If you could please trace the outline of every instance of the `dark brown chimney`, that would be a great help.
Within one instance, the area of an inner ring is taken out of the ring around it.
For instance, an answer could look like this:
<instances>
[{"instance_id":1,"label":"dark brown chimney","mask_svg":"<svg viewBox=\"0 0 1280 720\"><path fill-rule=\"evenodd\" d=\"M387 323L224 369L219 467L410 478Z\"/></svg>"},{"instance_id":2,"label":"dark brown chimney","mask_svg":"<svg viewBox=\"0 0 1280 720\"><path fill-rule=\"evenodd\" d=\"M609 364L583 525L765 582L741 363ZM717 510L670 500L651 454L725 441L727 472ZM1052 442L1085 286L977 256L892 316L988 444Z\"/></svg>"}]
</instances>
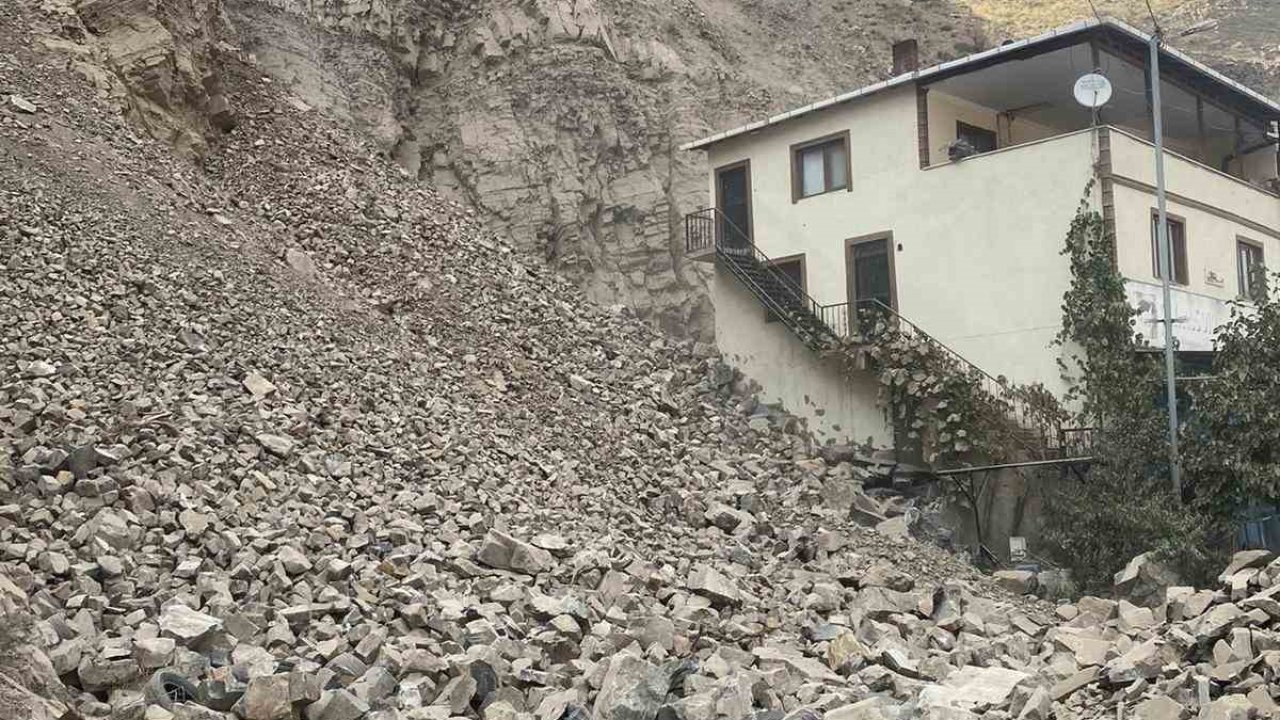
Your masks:
<instances>
[{"instance_id":1,"label":"dark brown chimney","mask_svg":"<svg viewBox=\"0 0 1280 720\"><path fill-rule=\"evenodd\" d=\"M916 71L919 67L918 44L916 39L908 39L894 43L892 47L893 65L893 72L894 76Z\"/></svg>"}]
</instances>

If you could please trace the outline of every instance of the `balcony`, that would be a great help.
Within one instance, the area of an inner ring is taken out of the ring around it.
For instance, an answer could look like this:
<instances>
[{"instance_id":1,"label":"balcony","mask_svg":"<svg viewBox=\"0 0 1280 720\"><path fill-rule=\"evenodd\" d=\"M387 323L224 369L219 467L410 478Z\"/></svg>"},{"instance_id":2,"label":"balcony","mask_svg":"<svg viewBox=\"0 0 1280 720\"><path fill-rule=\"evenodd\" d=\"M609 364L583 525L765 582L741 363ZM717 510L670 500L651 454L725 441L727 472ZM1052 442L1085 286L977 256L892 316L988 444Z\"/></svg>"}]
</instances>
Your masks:
<instances>
[{"instance_id":1,"label":"balcony","mask_svg":"<svg viewBox=\"0 0 1280 720\"><path fill-rule=\"evenodd\" d=\"M1244 297L1238 255L1240 242L1260 248L1263 261L1274 266L1280 262L1280 196L1269 188L1274 183L1252 182L1221 171L1176 152L1168 152L1165 161L1170 216L1184 225L1187 263L1186 283L1173 287L1172 298L1175 338L1181 351L1202 352L1212 351L1215 329L1230 318L1232 303ZM1129 303L1138 309L1137 330L1155 346L1164 347L1162 290L1152 262L1151 218L1156 202L1153 144L1124 130L1112 129L1104 158L1104 202L1116 230L1118 267L1125 276Z\"/></svg>"}]
</instances>

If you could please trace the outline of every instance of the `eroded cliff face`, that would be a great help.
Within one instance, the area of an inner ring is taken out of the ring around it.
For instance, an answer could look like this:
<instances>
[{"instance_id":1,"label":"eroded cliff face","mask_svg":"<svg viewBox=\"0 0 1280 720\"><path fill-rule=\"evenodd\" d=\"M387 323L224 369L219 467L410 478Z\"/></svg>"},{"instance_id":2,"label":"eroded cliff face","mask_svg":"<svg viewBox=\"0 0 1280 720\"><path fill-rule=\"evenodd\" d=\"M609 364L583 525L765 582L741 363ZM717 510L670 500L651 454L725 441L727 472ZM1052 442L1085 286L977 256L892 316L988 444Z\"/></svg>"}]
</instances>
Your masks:
<instances>
[{"instance_id":1,"label":"eroded cliff face","mask_svg":"<svg viewBox=\"0 0 1280 720\"><path fill-rule=\"evenodd\" d=\"M235 122L235 87L224 87L220 69L225 57L253 60L271 80L287 87L299 108L312 108L359 127L415 176L469 202L495 230L540 254L583 286L595 301L629 305L672 332L710 337L711 309L705 295L705 267L684 262L681 218L706 203L706 177L702 154L680 152L679 144L716 128L733 126L886 76L891 42L909 37L920 38L924 63L990 46L1010 29L983 31L983 20L945 0L544 0L43 0L40 42L67 52L69 63L115 99L138 127L199 159ZM1274 91L1280 78L1275 14L1268 11L1270 0L1196 0L1175 5L1168 19L1171 28L1217 18L1221 28L1184 40L1186 47L1243 79Z\"/></svg>"},{"instance_id":2,"label":"eroded cliff face","mask_svg":"<svg viewBox=\"0 0 1280 720\"><path fill-rule=\"evenodd\" d=\"M770 114L885 75L891 42L907 37L925 38L925 60L969 52L986 44L976 21L944 0L819 0L801 5L775 0L96 0L45 0L40 42L67 52L71 64L116 100L138 127L199 159L235 124L235 88L224 87L220 65L229 56L256 62L266 76L288 88L298 108L313 108L361 128L412 174L472 204L491 226L576 280L599 303L628 305L671 332L710 338L712 312L705 293L706 268L683 261L682 216L707 202L702 154L678 151L679 144L711 130Z\"/></svg>"},{"instance_id":3,"label":"eroded cliff face","mask_svg":"<svg viewBox=\"0 0 1280 720\"><path fill-rule=\"evenodd\" d=\"M114 99L133 123L146 133L170 143L181 153L197 156L204 154L209 138L234 127L235 118L219 71L223 56L236 50L224 40L229 29L219 0L44 0L41 6L45 26L34 28L38 43L67 53L69 66L88 77L105 94Z\"/></svg>"},{"instance_id":4,"label":"eroded cliff face","mask_svg":"<svg viewBox=\"0 0 1280 720\"><path fill-rule=\"evenodd\" d=\"M891 42L910 36L929 37L925 54L950 56L977 48L984 42L975 22L943 2L815 2L802 9L783 2L584 0L497 0L434 2L403 0L228 0L225 8L243 49L306 102L364 127L412 173L471 202L495 230L536 251L579 282L596 302L630 305L670 331L710 337L711 308L705 294L705 268L683 261L682 215L705 204L707 189L702 155L678 151L678 145L709 130L769 114L886 74Z\"/></svg>"}]
</instances>

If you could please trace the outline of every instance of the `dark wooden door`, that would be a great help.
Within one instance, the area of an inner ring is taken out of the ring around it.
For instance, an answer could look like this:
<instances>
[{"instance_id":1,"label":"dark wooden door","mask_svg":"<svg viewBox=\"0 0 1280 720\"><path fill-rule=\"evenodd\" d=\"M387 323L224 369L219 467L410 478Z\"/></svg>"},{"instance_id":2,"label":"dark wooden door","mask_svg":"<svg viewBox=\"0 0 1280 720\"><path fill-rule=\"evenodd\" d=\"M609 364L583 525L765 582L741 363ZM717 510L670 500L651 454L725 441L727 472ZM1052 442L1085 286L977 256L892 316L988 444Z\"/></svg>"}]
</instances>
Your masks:
<instances>
[{"instance_id":1,"label":"dark wooden door","mask_svg":"<svg viewBox=\"0 0 1280 720\"><path fill-rule=\"evenodd\" d=\"M749 165L745 162L717 170L717 206L721 213L717 229L718 238L723 245L732 248L745 248L751 244L751 189Z\"/></svg>"}]
</instances>

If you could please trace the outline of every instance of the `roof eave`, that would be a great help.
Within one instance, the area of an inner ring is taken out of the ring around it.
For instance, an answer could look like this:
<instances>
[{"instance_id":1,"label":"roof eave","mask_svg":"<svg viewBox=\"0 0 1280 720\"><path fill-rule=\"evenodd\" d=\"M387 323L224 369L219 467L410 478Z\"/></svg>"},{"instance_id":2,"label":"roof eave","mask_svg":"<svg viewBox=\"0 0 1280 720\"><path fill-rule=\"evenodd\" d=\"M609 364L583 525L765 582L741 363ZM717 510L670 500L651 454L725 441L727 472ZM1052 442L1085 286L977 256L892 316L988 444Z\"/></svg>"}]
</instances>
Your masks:
<instances>
[{"instance_id":1,"label":"roof eave","mask_svg":"<svg viewBox=\"0 0 1280 720\"><path fill-rule=\"evenodd\" d=\"M1151 36L1119 20L1108 18L1083 20L1028 38L902 75L778 114L771 117L683 144L679 148L684 151L697 150L805 115L914 82L975 71L997 59L1010 56L1030 48L1040 46L1086 32L1104 28L1114 30L1142 43L1149 43ZM1274 119L1280 119L1280 104L1216 71L1182 52L1164 44L1162 52L1229 91L1239 94L1256 104Z\"/></svg>"}]
</instances>

